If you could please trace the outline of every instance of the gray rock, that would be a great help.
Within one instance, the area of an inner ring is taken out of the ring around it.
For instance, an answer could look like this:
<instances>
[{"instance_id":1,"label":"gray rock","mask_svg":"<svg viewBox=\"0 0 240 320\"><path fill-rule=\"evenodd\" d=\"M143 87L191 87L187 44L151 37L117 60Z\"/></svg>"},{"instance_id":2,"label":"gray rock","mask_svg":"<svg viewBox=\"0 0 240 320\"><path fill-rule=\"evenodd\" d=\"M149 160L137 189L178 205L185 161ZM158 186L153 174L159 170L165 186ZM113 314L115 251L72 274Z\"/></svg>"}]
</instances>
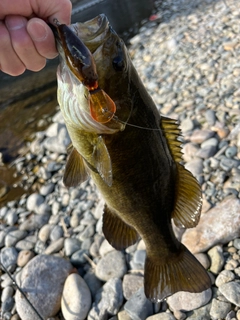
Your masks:
<instances>
[{"instance_id":1,"label":"gray rock","mask_svg":"<svg viewBox=\"0 0 240 320\"><path fill-rule=\"evenodd\" d=\"M51 241L55 241L61 238L62 236L63 238L63 230L61 226L57 225L55 226L54 226L50 233L50 239Z\"/></svg>"},{"instance_id":2,"label":"gray rock","mask_svg":"<svg viewBox=\"0 0 240 320\"><path fill-rule=\"evenodd\" d=\"M90 309L92 300L90 291L86 283L83 278L79 274L73 273L68 276L64 284L62 295L61 304L61 310L65 319L68 320L82 320L86 319L89 309Z\"/></svg>"},{"instance_id":3,"label":"gray rock","mask_svg":"<svg viewBox=\"0 0 240 320\"><path fill-rule=\"evenodd\" d=\"M1 310L2 314L6 313L12 310L12 309L14 305L15 301L13 297L9 297L5 300L4 300L1 306Z\"/></svg>"},{"instance_id":4,"label":"gray rock","mask_svg":"<svg viewBox=\"0 0 240 320\"><path fill-rule=\"evenodd\" d=\"M151 302L147 299L144 293L144 288L141 288L133 295L131 297L125 304L124 306L124 310L130 315L131 319L136 320L145 320L145 319L153 314L153 306Z\"/></svg>"},{"instance_id":5,"label":"gray rock","mask_svg":"<svg viewBox=\"0 0 240 320\"><path fill-rule=\"evenodd\" d=\"M209 269L210 265L210 262L208 257L207 254L201 253L197 253L199 254L195 254L195 256L198 260L203 266L206 270Z\"/></svg>"},{"instance_id":6,"label":"gray rock","mask_svg":"<svg viewBox=\"0 0 240 320\"><path fill-rule=\"evenodd\" d=\"M86 259L85 255L88 255L88 250L81 249L73 253L70 260L73 265L76 266L80 266L85 263L86 263L87 260Z\"/></svg>"},{"instance_id":7,"label":"gray rock","mask_svg":"<svg viewBox=\"0 0 240 320\"><path fill-rule=\"evenodd\" d=\"M227 148L225 152L226 157L228 158L232 158L237 154L238 150L236 146L231 146Z\"/></svg>"},{"instance_id":8,"label":"gray rock","mask_svg":"<svg viewBox=\"0 0 240 320\"><path fill-rule=\"evenodd\" d=\"M185 168L191 172L192 172L192 173L195 177L201 174L202 174L203 170L203 160L198 158L197 158L193 160L188 162L185 166Z\"/></svg>"},{"instance_id":9,"label":"gray rock","mask_svg":"<svg viewBox=\"0 0 240 320\"><path fill-rule=\"evenodd\" d=\"M40 240L45 243L49 238L51 231L54 227L54 225L50 224L45 224L40 230L38 234L38 236L39 240Z\"/></svg>"},{"instance_id":10,"label":"gray rock","mask_svg":"<svg viewBox=\"0 0 240 320\"><path fill-rule=\"evenodd\" d=\"M34 231L41 228L44 225L48 222L49 218L49 214L44 214L46 215L32 215L26 220L22 223L20 224L19 229L22 230L30 231Z\"/></svg>"},{"instance_id":11,"label":"gray rock","mask_svg":"<svg viewBox=\"0 0 240 320\"><path fill-rule=\"evenodd\" d=\"M1 298L1 302L3 302L8 299L8 298L13 296L14 291L12 287L10 286L5 287L2 291Z\"/></svg>"},{"instance_id":12,"label":"gray rock","mask_svg":"<svg viewBox=\"0 0 240 320\"><path fill-rule=\"evenodd\" d=\"M202 141L201 148L205 148L211 146L217 147L219 142L218 143L218 139L213 137L209 139L203 142Z\"/></svg>"},{"instance_id":13,"label":"gray rock","mask_svg":"<svg viewBox=\"0 0 240 320\"><path fill-rule=\"evenodd\" d=\"M196 227L191 229L187 229L183 235L182 240L183 244L186 245L189 250L194 253L203 252L217 244L222 243L226 243L239 236L240 224L240 200L232 196L225 199L215 207L208 211L208 213L201 216L200 221Z\"/></svg>"},{"instance_id":14,"label":"gray rock","mask_svg":"<svg viewBox=\"0 0 240 320\"><path fill-rule=\"evenodd\" d=\"M96 267L96 275L100 280L107 281L112 278L122 278L125 273L126 273L127 269L124 253L117 251L112 251L107 254L101 259L99 261Z\"/></svg>"},{"instance_id":15,"label":"gray rock","mask_svg":"<svg viewBox=\"0 0 240 320\"><path fill-rule=\"evenodd\" d=\"M93 269L89 269L87 273L84 275L84 279L88 286L92 295L92 297L96 297L95 296L98 290L102 287L102 283L96 276Z\"/></svg>"},{"instance_id":16,"label":"gray rock","mask_svg":"<svg viewBox=\"0 0 240 320\"><path fill-rule=\"evenodd\" d=\"M116 251L106 239L104 239L101 244L99 249L99 253L101 257L105 256L108 253L112 251Z\"/></svg>"},{"instance_id":17,"label":"gray rock","mask_svg":"<svg viewBox=\"0 0 240 320\"><path fill-rule=\"evenodd\" d=\"M93 236L95 232L95 229L94 225L90 225L86 227L84 231L80 234L79 240L81 241L85 241L84 240Z\"/></svg>"},{"instance_id":18,"label":"gray rock","mask_svg":"<svg viewBox=\"0 0 240 320\"><path fill-rule=\"evenodd\" d=\"M59 238L59 239L54 241L45 249L44 254L48 255L59 252L63 247L64 243L64 238Z\"/></svg>"},{"instance_id":19,"label":"gray rock","mask_svg":"<svg viewBox=\"0 0 240 320\"><path fill-rule=\"evenodd\" d=\"M12 226L18 221L18 216L15 210L10 209L5 216L5 220L7 224L7 225Z\"/></svg>"},{"instance_id":20,"label":"gray rock","mask_svg":"<svg viewBox=\"0 0 240 320\"><path fill-rule=\"evenodd\" d=\"M68 238L64 240L64 245L65 255L69 257L70 256L77 251L81 249L81 243L78 239L74 238Z\"/></svg>"},{"instance_id":21,"label":"gray rock","mask_svg":"<svg viewBox=\"0 0 240 320\"><path fill-rule=\"evenodd\" d=\"M212 293L211 289L208 289L204 291L199 293L192 293L180 291L167 298L167 303L168 303L171 310L190 311L199 308L208 303L211 298L212 294Z\"/></svg>"},{"instance_id":22,"label":"gray rock","mask_svg":"<svg viewBox=\"0 0 240 320\"><path fill-rule=\"evenodd\" d=\"M240 238L236 238L235 240L234 238L233 244L236 249L240 250Z\"/></svg>"},{"instance_id":23,"label":"gray rock","mask_svg":"<svg viewBox=\"0 0 240 320\"><path fill-rule=\"evenodd\" d=\"M194 130L190 138L190 140L191 142L200 144L209 139L213 137L214 133L213 131L209 130L202 130L196 129L198 130Z\"/></svg>"},{"instance_id":24,"label":"gray rock","mask_svg":"<svg viewBox=\"0 0 240 320\"><path fill-rule=\"evenodd\" d=\"M32 211L36 211L37 208L43 203L44 203L44 197L41 195L37 193L34 193L30 195L27 200L26 207L27 205L27 210Z\"/></svg>"},{"instance_id":25,"label":"gray rock","mask_svg":"<svg viewBox=\"0 0 240 320\"><path fill-rule=\"evenodd\" d=\"M217 274L220 272L224 264L224 259L222 247L220 245L216 245L218 246L215 246L208 251L208 254L210 258L211 263L210 270L212 273Z\"/></svg>"},{"instance_id":26,"label":"gray rock","mask_svg":"<svg viewBox=\"0 0 240 320\"><path fill-rule=\"evenodd\" d=\"M157 314L156 314L149 317L148 316L146 320L176 320L176 318L169 312L162 312Z\"/></svg>"},{"instance_id":27,"label":"gray rock","mask_svg":"<svg viewBox=\"0 0 240 320\"><path fill-rule=\"evenodd\" d=\"M131 274L125 274L123 280L123 294L126 300L129 300L133 294L135 294L139 289L143 287L144 283L144 279L143 276Z\"/></svg>"},{"instance_id":28,"label":"gray rock","mask_svg":"<svg viewBox=\"0 0 240 320\"><path fill-rule=\"evenodd\" d=\"M72 270L72 267L70 263L64 259L57 257L45 255L39 255L32 259L23 269L21 275L21 289L27 294L28 298L44 319L55 315L59 311L61 303L61 296L65 280ZM34 312L25 299L23 299L21 293L17 290L16 297L16 305L17 311L21 318L25 320L39 320L38 316ZM41 279L40 281L36 281L36 279Z\"/></svg>"},{"instance_id":29,"label":"gray rock","mask_svg":"<svg viewBox=\"0 0 240 320\"><path fill-rule=\"evenodd\" d=\"M234 273L228 270L222 270L218 275L215 281L216 286L219 287L225 283L233 281L235 278L235 277Z\"/></svg>"},{"instance_id":30,"label":"gray rock","mask_svg":"<svg viewBox=\"0 0 240 320\"><path fill-rule=\"evenodd\" d=\"M11 248L4 248L1 250L1 254L0 256L1 262L4 266L7 269L11 272L12 270L13 272L16 266L18 256L18 252L17 251L14 247L9 247Z\"/></svg>"},{"instance_id":31,"label":"gray rock","mask_svg":"<svg viewBox=\"0 0 240 320\"><path fill-rule=\"evenodd\" d=\"M58 135L61 128L65 126L61 123L55 123L57 122L53 123L47 128L47 129L45 133L47 137L53 137Z\"/></svg>"},{"instance_id":32,"label":"gray rock","mask_svg":"<svg viewBox=\"0 0 240 320\"><path fill-rule=\"evenodd\" d=\"M107 319L109 315L110 316L116 315L120 308L123 302L122 286L122 282L120 279L116 278L110 278L104 285L95 296L95 301L94 301L92 309L90 311L87 319L89 320L96 319Z\"/></svg>"},{"instance_id":33,"label":"gray rock","mask_svg":"<svg viewBox=\"0 0 240 320\"><path fill-rule=\"evenodd\" d=\"M15 246L15 245L19 240L23 239L27 236L27 232L23 230L13 230L15 231L11 231L6 235L5 240L5 246L8 247Z\"/></svg>"},{"instance_id":34,"label":"gray rock","mask_svg":"<svg viewBox=\"0 0 240 320\"><path fill-rule=\"evenodd\" d=\"M15 246L17 250L32 250L34 248L37 241L37 236L33 235L31 236L29 236L24 239L17 242Z\"/></svg>"},{"instance_id":35,"label":"gray rock","mask_svg":"<svg viewBox=\"0 0 240 320\"><path fill-rule=\"evenodd\" d=\"M231 303L226 302L222 301L220 301L214 298L212 301L212 305L210 311L210 316L214 319L225 319L228 313L231 309Z\"/></svg>"},{"instance_id":36,"label":"gray rock","mask_svg":"<svg viewBox=\"0 0 240 320\"><path fill-rule=\"evenodd\" d=\"M223 294L226 299L237 306L240 307L240 284L236 282L229 282L223 284L219 287L219 291Z\"/></svg>"},{"instance_id":37,"label":"gray rock","mask_svg":"<svg viewBox=\"0 0 240 320\"><path fill-rule=\"evenodd\" d=\"M181 129L183 133L185 133L194 129L194 122L189 118L187 118L183 120L180 126Z\"/></svg>"},{"instance_id":38,"label":"gray rock","mask_svg":"<svg viewBox=\"0 0 240 320\"><path fill-rule=\"evenodd\" d=\"M205 116L207 121L210 126L213 126L214 125L216 121L216 117L215 112L214 110L209 109L207 110L206 111Z\"/></svg>"},{"instance_id":39,"label":"gray rock","mask_svg":"<svg viewBox=\"0 0 240 320\"><path fill-rule=\"evenodd\" d=\"M23 267L34 257L34 253L32 251L28 250L24 250L20 251L18 255L17 264L19 267Z\"/></svg>"},{"instance_id":40,"label":"gray rock","mask_svg":"<svg viewBox=\"0 0 240 320\"><path fill-rule=\"evenodd\" d=\"M207 145L209 146L202 147L198 152L197 150L196 156L201 158L203 159L207 159L215 155L216 151L217 151L217 147L212 145Z\"/></svg>"},{"instance_id":41,"label":"gray rock","mask_svg":"<svg viewBox=\"0 0 240 320\"><path fill-rule=\"evenodd\" d=\"M226 157L222 157L220 163L220 167L224 170L228 172L229 171L233 168L237 168L239 166L240 162L240 160L231 159Z\"/></svg>"},{"instance_id":42,"label":"gray rock","mask_svg":"<svg viewBox=\"0 0 240 320\"><path fill-rule=\"evenodd\" d=\"M39 207L36 208L35 212L40 215L50 214L49 213L51 212L51 208L48 203L45 202L41 204L40 203Z\"/></svg>"},{"instance_id":43,"label":"gray rock","mask_svg":"<svg viewBox=\"0 0 240 320\"><path fill-rule=\"evenodd\" d=\"M144 267L146 256L146 251L144 250L137 250L134 254L133 261L134 263L140 265L143 269Z\"/></svg>"},{"instance_id":44,"label":"gray rock","mask_svg":"<svg viewBox=\"0 0 240 320\"><path fill-rule=\"evenodd\" d=\"M50 183L43 185L40 189L39 191L42 196L46 196L50 194L54 190L55 184L53 183Z\"/></svg>"}]
</instances>

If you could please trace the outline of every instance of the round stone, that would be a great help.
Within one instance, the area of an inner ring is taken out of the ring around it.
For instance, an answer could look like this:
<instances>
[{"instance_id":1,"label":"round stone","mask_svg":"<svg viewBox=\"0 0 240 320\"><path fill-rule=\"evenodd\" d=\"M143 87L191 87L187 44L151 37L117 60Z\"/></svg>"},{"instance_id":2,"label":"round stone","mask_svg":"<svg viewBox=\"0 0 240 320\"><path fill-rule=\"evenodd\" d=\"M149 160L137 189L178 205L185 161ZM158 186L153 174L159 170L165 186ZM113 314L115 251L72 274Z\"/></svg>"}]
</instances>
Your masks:
<instances>
[{"instance_id":1,"label":"round stone","mask_svg":"<svg viewBox=\"0 0 240 320\"><path fill-rule=\"evenodd\" d=\"M125 273L126 273L127 269L124 253L117 251L112 251L107 254L101 259L99 261L96 267L96 276L101 280L106 281L110 279L115 277L118 278L122 278Z\"/></svg>"}]
</instances>

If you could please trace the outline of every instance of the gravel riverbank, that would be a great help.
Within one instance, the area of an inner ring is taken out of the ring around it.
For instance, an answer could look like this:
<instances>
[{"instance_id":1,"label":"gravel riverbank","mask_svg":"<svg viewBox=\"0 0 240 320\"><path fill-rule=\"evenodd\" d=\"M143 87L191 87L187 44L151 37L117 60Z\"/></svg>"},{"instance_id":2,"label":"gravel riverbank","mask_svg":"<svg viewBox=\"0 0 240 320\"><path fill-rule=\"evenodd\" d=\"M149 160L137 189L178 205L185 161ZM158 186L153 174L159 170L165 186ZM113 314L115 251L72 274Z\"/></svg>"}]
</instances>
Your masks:
<instances>
[{"instance_id":1,"label":"gravel riverbank","mask_svg":"<svg viewBox=\"0 0 240 320\"><path fill-rule=\"evenodd\" d=\"M28 287L28 297L44 319L73 319L152 320L215 319L240 320L240 110L240 5L237 0L215 1L193 1L177 0L156 1L158 7L157 20L148 22L131 41L129 51L138 72L162 114L179 120L183 134L183 157L187 167L197 178L202 187L203 197L203 209L200 223L196 228L187 230L176 229L177 236L196 256L209 272L213 284L212 288L199 294L177 293L158 304L153 304L145 298L143 291L143 272L145 256L145 247L142 241L122 252L114 250L103 237L101 226L103 202L91 179L77 188L64 188L62 178L67 155L66 149L70 141L60 113L53 117L53 122L46 131L37 133L33 142L29 143L27 152L12 164L21 178L19 183L28 191L31 187L34 192L30 195L23 195L19 201L12 201L0 209L0 238L1 260L23 290ZM1 312L0 319L23 320L39 319L38 315L30 308L21 293L16 293L13 282L2 269L1 280ZM72 307L75 311L75 317L69 311Z\"/></svg>"}]
</instances>

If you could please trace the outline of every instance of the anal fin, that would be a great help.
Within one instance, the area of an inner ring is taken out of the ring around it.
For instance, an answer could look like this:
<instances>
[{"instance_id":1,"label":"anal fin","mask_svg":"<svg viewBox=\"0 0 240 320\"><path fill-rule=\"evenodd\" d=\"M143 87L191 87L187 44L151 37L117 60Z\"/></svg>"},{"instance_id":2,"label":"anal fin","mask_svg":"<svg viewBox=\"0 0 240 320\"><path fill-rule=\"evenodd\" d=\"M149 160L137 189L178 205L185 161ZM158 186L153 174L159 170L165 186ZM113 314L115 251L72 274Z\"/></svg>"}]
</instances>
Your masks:
<instances>
[{"instance_id":1,"label":"anal fin","mask_svg":"<svg viewBox=\"0 0 240 320\"><path fill-rule=\"evenodd\" d=\"M107 240L115 249L120 250L124 249L133 244L139 239L139 236L135 229L127 224L120 218L119 218L117 214L115 214L113 210L109 208L108 208L106 204L104 208L103 223L103 232Z\"/></svg>"},{"instance_id":2,"label":"anal fin","mask_svg":"<svg viewBox=\"0 0 240 320\"><path fill-rule=\"evenodd\" d=\"M197 259L193 256L187 248L182 245L180 248L181 250L179 253L173 254L166 259L157 259L157 261L153 258L147 255L145 263L144 282L145 294L147 298L154 302L159 302L169 296L179 291L185 291L193 293L201 292L211 287L211 280L207 272Z\"/></svg>"},{"instance_id":3,"label":"anal fin","mask_svg":"<svg viewBox=\"0 0 240 320\"><path fill-rule=\"evenodd\" d=\"M88 176L84 162L84 160L77 150L73 147L70 153L67 161L63 178L63 182L65 186L70 187L75 187L79 184L87 180Z\"/></svg>"}]
</instances>

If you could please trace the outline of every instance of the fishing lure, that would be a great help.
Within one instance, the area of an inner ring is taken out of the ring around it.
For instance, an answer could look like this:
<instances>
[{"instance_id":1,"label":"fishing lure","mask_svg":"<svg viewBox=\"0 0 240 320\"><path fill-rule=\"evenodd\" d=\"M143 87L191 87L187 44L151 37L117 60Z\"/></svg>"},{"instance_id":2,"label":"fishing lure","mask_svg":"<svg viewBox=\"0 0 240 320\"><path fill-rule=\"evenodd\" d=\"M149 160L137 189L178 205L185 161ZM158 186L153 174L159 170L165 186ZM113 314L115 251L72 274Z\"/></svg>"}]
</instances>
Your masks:
<instances>
[{"instance_id":1,"label":"fishing lure","mask_svg":"<svg viewBox=\"0 0 240 320\"><path fill-rule=\"evenodd\" d=\"M81 40L68 26L64 24L60 24L57 19L53 19L55 24L60 38L65 55L67 65L73 73L81 82L85 86L86 86L90 94L89 104L90 110L91 115L94 120L100 123L106 123L110 121L114 116L116 111L116 106L114 102L105 91L100 88L98 84L98 78L95 61L90 51Z\"/></svg>"}]
</instances>

